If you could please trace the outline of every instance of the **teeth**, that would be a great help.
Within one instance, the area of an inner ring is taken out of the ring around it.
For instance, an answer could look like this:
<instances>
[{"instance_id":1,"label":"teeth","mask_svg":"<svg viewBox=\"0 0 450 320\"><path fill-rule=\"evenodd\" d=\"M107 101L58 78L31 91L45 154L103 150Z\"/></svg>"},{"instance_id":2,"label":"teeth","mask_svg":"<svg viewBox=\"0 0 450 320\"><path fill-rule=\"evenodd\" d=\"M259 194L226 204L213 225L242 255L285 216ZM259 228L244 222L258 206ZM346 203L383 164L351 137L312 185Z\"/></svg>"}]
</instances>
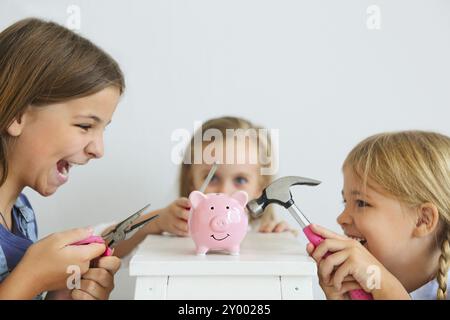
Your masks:
<instances>
[{"instance_id":1,"label":"teeth","mask_svg":"<svg viewBox=\"0 0 450 320\"><path fill-rule=\"evenodd\" d=\"M70 168L72 167L72 164L69 162L64 160L60 160L62 161L57 164L57 166L58 172L62 175L66 177L68 176Z\"/></svg>"},{"instance_id":2,"label":"teeth","mask_svg":"<svg viewBox=\"0 0 450 320\"><path fill-rule=\"evenodd\" d=\"M350 236L350 238L355 240L359 242L364 242L367 241L363 238L356 237L352 236Z\"/></svg>"}]
</instances>

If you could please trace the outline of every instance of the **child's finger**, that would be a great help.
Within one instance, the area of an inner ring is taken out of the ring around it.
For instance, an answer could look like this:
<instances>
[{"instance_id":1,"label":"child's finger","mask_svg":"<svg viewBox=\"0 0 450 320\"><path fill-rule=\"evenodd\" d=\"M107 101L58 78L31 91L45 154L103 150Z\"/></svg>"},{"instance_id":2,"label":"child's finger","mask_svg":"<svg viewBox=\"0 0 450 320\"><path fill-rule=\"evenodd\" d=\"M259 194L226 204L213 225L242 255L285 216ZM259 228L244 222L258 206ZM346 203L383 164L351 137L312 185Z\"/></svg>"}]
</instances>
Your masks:
<instances>
[{"instance_id":1,"label":"child's finger","mask_svg":"<svg viewBox=\"0 0 450 320\"><path fill-rule=\"evenodd\" d=\"M340 251L338 252L333 254L329 256L322 260L321 261L319 267L319 273L322 278L324 283L330 284L331 274L334 272L336 267L340 266L342 264L346 261L348 257L348 253L344 251Z\"/></svg>"},{"instance_id":2,"label":"child's finger","mask_svg":"<svg viewBox=\"0 0 450 320\"><path fill-rule=\"evenodd\" d=\"M329 238L324 240L317 246L312 255L312 256L318 263L322 258L323 260L324 255L328 253L329 252L334 252L342 250L348 247L350 245L347 241L332 239Z\"/></svg>"},{"instance_id":3,"label":"child's finger","mask_svg":"<svg viewBox=\"0 0 450 320\"><path fill-rule=\"evenodd\" d=\"M103 268L90 268L89 271L84 274L82 278L86 280L90 280L95 282L99 284L101 286L105 288L112 288L114 284L114 278L112 274L105 269Z\"/></svg>"},{"instance_id":4,"label":"child's finger","mask_svg":"<svg viewBox=\"0 0 450 320\"><path fill-rule=\"evenodd\" d=\"M343 283L348 282L356 281L354 280L356 279L352 276L347 276L343 279Z\"/></svg>"},{"instance_id":5,"label":"child's finger","mask_svg":"<svg viewBox=\"0 0 450 320\"><path fill-rule=\"evenodd\" d=\"M68 246L63 250L70 250L70 254L77 257L82 261L90 261L98 257L99 257L105 252L106 248L105 244L95 243L89 243L91 244L78 245Z\"/></svg>"},{"instance_id":6,"label":"child's finger","mask_svg":"<svg viewBox=\"0 0 450 320\"><path fill-rule=\"evenodd\" d=\"M342 295L343 294L347 293L353 290L358 290L363 288L359 285L359 283L353 280L354 281L343 282L342 285L341 290L339 291Z\"/></svg>"},{"instance_id":7,"label":"child's finger","mask_svg":"<svg viewBox=\"0 0 450 320\"><path fill-rule=\"evenodd\" d=\"M59 247L62 248L71 244L85 239L92 235L93 231L93 229L89 227L90 228L78 228L65 231L57 233L51 236L56 237L57 241Z\"/></svg>"},{"instance_id":8,"label":"child's finger","mask_svg":"<svg viewBox=\"0 0 450 320\"><path fill-rule=\"evenodd\" d=\"M176 204L184 209L189 210L191 207L191 203L189 199L184 197L180 198L175 201Z\"/></svg>"},{"instance_id":9,"label":"child's finger","mask_svg":"<svg viewBox=\"0 0 450 320\"><path fill-rule=\"evenodd\" d=\"M263 225L262 224L259 230L259 232L265 233L270 232L274 229L275 225L275 223L273 222L269 222L271 223L267 223Z\"/></svg>"},{"instance_id":10,"label":"child's finger","mask_svg":"<svg viewBox=\"0 0 450 320\"><path fill-rule=\"evenodd\" d=\"M306 250L309 255L311 255L313 252L315 248L313 244L312 243L308 243L306 247Z\"/></svg>"},{"instance_id":11,"label":"child's finger","mask_svg":"<svg viewBox=\"0 0 450 320\"><path fill-rule=\"evenodd\" d=\"M277 233L286 231L287 229L288 231L288 226L285 222L282 222L278 223L275 227L275 228L273 232Z\"/></svg>"},{"instance_id":12,"label":"child's finger","mask_svg":"<svg viewBox=\"0 0 450 320\"><path fill-rule=\"evenodd\" d=\"M343 280L348 276L352 274L350 272L351 268L351 264L348 262L344 262L335 272L332 281L334 286L336 290L340 291L342 287Z\"/></svg>"},{"instance_id":13,"label":"child's finger","mask_svg":"<svg viewBox=\"0 0 450 320\"><path fill-rule=\"evenodd\" d=\"M183 219L183 220L187 221L189 217L189 211L188 211L184 209L180 209L176 211L176 214L177 218Z\"/></svg>"},{"instance_id":14,"label":"child's finger","mask_svg":"<svg viewBox=\"0 0 450 320\"><path fill-rule=\"evenodd\" d=\"M181 237L185 237L189 236L189 233L185 231L183 231L179 229L175 229L175 230L174 234Z\"/></svg>"},{"instance_id":15,"label":"child's finger","mask_svg":"<svg viewBox=\"0 0 450 320\"><path fill-rule=\"evenodd\" d=\"M315 224L311 224L310 227L311 228L313 232L323 237L324 238L339 239L343 240L348 239L347 237L336 233L321 226Z\"/></svg>"},{"instance_id":16,"label":"child's finger","mask_svg":"<svg viewBox=\"0 0 450 320\"><path fill-rule=\"evenodd\" d=\"M182 236L187 236L188 234L188 224L183 220L178 220L174 225L175 231L176 229L176 234Z\"/></svg>"},{"instance_id":17,"label":"child's finger","mask_svg":"<svg viewBox=\"0 0 450 320\"><path fill-rule=\"evenodd\" d=\"M72 289L71 295L72 299L77 300L96 300L94 297L87 293L79 289L74 289L73 291Z\"/></svg>"},{"instance_id":18,"label":"child's finger","mask_svg":"<svg viewBox=\"0 0 450 320\"><path fill-rule=\"evenodd\" d=\"M185 232L189 231L188 230L188 223L186 221L179 219L178 220L175 225L176 225L177 228Z\"/></svg>"},{"instance_id":19,"label":"child's finger","mask_svg":"<svg viewBox=\"0 0 450 320\"><path fill-rule=\"evenodd\" d=\"M95 299L100 300L104 300L108 299L109 294L110 290L109 289L102 286L97 282L95 281L85 279L81 279L80 284L80 290L86 293L91 296Z\"/></svg>"},{"instance_id":20,"label":"child's finger","mask_svg":"<svg viewBox=\"0 0 450 320\"><path fill-rule=\"evenodd\" d=\"M107 271L112 275L113 275L120 269L121 265L121 259L115 256L107 256L99 258L97 264L97 268L101 268L106 270Z\"/></svg>"}]
</instances>

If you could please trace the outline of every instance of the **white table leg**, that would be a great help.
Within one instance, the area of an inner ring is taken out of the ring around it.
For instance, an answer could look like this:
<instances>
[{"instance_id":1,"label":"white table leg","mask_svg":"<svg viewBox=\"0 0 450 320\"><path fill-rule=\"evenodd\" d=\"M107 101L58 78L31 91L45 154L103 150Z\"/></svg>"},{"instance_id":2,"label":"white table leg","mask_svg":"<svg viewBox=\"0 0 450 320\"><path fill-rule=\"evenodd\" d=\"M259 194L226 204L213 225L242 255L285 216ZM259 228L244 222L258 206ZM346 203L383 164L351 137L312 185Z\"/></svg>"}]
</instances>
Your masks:
<instances>
[{"instance_id":1,"label":"white table leg","mask_svg":"<svg viewBox=\"0 0 450 320\"><path fill-rule=\"evenodd\" d=\"M281 276L281 292L283 300L312 300L313 298L312 278L310 277L283 276Z\"/></svg>"},{"instance_id":2,"label":"white table leg","mask_svg":"<svg viewBox=\"0 0 450 320\"><path fill-rule=\"evenodd\" d=\"M136 279L135 296L135 300L162 300L166 299L167 295L167 290L168 276L155 276L151 277L139 276Z\"/></svg>"},{"instance_id":3,"label":"white table leg","mask_svg":"<svg viewBox=\"0 0 450 320\"><path fill-rule=\"evenodd\" d=\"M220 300L244 300L248 299L263 300L281 300L280 277L276 276L170 276L168 283L168 288L167 299L205 300L203 299Z\"/></svg>"}]
</instances>

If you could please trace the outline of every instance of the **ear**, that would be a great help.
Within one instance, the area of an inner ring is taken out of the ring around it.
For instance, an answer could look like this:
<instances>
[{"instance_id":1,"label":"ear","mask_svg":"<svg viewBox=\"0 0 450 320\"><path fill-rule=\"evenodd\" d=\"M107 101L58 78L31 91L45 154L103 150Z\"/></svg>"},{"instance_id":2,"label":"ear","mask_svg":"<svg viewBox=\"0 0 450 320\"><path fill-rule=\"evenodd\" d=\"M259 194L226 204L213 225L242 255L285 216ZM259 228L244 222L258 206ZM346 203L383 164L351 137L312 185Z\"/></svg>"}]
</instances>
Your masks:
<instances>
[{"instance_id":1,"label":"ear","mask_svg":"<svg viewBox=\"0 0 450 320\"><path fill-rule=\"evenodd\" d=\"M203 200L207 198L206 195L199 191L194 191L190 193L189 198L189 199L191 203L194 208L198 206Z\"/></svg>"},{"instance_id":2,"label":"ear","mask_svg":"<svg viewBox=\"0 0 450 320\"><path fill-rule=\"evenodd\" d=\"M434 204L430 203L423 203L418 209L418 215L416 225L413 231L413 235L417 237L423 237L428 235L436 230L439 220L439 213L437 208Z\"/></svg>"},{"instance_id":3,"label":"ear","mask_svg":"<svg viewBox=\"0 0 450 320\"><path fill-rule=\"evenodd\" d=\"M233 198L238 201L238 203L242 205L244 208L247 203L248 199L248 194L244 191L241 190L236 192L231 195L231 198Z\"/></svg>"},{"instance_id":4,"label":"ear","mask_svg":"<svg viewBox=\"0 0 450 320\"><path fill-rule=\"evenodd\" d=\"M24 125L25 127L26 117L26 113L24 113L20 118L16 119L8 126L7 131L9 135L13 137L17 137L20 136L23 131Z\"/></svg>"}]
</instances>

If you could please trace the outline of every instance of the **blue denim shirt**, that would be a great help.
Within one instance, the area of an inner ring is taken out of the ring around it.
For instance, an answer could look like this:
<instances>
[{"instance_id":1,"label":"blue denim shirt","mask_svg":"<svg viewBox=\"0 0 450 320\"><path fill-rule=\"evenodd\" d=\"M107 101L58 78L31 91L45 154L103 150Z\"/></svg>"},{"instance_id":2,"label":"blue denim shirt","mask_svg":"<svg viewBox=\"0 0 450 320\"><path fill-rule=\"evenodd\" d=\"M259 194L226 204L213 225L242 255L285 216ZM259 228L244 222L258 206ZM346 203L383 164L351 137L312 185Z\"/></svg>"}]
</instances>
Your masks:
<instances>
[{"instance_id":1,"label":"blue denim shirt","mask_svg":"<svg viewBox=\"0 0 450 320\"><path fill-rule=\"evenodd\" d=\"M12 209L12 218L13 222L12 233L0 226L5 230L0 230L2 233L2 237L0 237L0 283L7 277L14 268L30 245L37 241L38 233L35 215L32 207L27 198L24 194L20 194ZM7 258L7 253L12 253L15 255L9 257L9 262ZM35 298L42 299L41 294Z\"/></svg>"}]
</instances>

